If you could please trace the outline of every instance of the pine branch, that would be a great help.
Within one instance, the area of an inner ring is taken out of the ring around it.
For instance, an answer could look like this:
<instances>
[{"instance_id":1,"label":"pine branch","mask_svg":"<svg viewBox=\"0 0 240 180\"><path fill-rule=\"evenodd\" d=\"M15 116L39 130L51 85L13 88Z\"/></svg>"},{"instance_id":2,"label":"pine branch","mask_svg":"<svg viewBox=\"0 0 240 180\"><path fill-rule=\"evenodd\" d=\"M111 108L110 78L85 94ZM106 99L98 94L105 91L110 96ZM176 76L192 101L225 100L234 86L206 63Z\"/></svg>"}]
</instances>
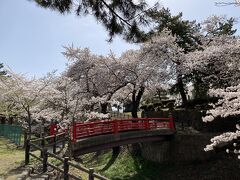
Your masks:
<instances>
[{"instance_id":1,"label":"pine branch","mask_svg":"<svg viewBox=\"0 0 240 180\"><path fill-rule=\"evenodd\" d=\"M126 24L131 27L132 25L126 20L116 13L104 0L101 0L105 6L109 9L112 14L113 14Z\"/></svg>"}]
</instances>

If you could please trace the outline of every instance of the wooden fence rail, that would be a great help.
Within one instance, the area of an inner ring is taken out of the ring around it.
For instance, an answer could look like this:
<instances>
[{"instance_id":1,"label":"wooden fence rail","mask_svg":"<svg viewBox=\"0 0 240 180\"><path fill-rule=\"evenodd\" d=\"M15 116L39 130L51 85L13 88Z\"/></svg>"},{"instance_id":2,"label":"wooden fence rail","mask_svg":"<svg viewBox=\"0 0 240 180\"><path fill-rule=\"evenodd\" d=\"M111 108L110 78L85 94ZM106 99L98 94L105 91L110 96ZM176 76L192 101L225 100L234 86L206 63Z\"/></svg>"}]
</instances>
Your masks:
<instances>
[{"instance_id":1,"label":"wooden fence rail","mask_svg":"<svg viewBox=\"0 0 240 180\"><path fill-rule=\"evenodd\" d=\"M59 172L63 174L64 180L68 180L71 178L77 180L82 180L82 178L69 172L70 167L75 168L88 174L88 180L94 180L95 178L101 180L108 180L107 178L102 176L99 174L95 173L93 168L88 168L81 166L80 165L70 161L68 156L63 158L56 155L55 152L51 153L52 152L48 152L48 150L45 145L46 144L42 142L47 140L48 139L52 139L55 137L61 136L59 135L60 134L46 137L44 137L32 140L26 139L25 144L25 165L29 164L30 160L30 156L36 159L42 163L42 170L43 172L47 172L47 167L51 167ZM49 157L53 158L60 161L63 167L61 168L49 162ZM40 157L31 152L31 149L39 150L41 153ZM40 143L37 144L37 142L41 142Z\"/></svg>"}]
</instances>

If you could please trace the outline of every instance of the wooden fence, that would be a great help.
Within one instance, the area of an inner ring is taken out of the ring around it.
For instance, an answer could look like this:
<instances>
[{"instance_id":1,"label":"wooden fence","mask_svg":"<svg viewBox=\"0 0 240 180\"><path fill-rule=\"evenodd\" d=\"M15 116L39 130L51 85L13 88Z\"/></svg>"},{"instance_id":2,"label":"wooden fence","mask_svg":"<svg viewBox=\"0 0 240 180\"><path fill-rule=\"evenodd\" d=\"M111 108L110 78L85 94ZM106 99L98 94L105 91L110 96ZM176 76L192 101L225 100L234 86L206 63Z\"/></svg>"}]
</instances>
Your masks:
<instances>
[{"instance_id":1,"label":"wooden fence","mask_svg":"<svg viewBox=\"0 0 240 180\"><path fill-rule=\"evenodd\" d=\"M69 157L66 157L62 158L55 154L56 152L56 145L62 141L57 141L57 138L63 136L64 141L66 140L65 133L60 133L62 134L58 134L46 137L36 139L32 140L27 139L25 143L25 165L29 164L30 160L30 156L36 159L42 163L42 169L43 173L47 172L48 167L51 167L59 172L63 174L64 180L74 179L77 180L81 180L83 179L79 176L72 174L69 170L71 167L79 170L88 174L88 180L93 180L96 178L100 180L108 180L107 178L95 173L93 168L89 168L89 169L69 160ZM61 162L62 167L60 167L54 164L50 163L48 159L50 157ZM33 150L39 150L40 152L40 156L35 155L32 151ZM48 148L51 144L53 148L53 152L49 152ZM50 142L49 144L46 144L46 142Z\"/></svg>"}]
</instances>

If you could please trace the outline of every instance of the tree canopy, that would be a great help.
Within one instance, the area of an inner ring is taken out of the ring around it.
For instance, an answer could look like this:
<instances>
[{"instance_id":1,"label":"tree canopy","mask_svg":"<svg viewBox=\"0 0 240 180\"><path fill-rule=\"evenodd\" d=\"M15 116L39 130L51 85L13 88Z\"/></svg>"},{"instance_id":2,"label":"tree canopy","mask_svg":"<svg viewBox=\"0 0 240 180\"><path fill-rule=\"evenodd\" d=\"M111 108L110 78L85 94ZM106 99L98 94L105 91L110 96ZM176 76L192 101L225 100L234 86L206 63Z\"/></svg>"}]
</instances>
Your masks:
<instances>
[{"instance_id":1,"label":"tree canopy","mask_svg":"<svg viewBox=\"0 0 240 180\"><path fill-rule=\"evenodd\" d=\"M193 51L198 48L199 45L201 44L200 39L200 33L199 33L201 28L200 24L196 23L196 21L192 21L184 20L182 17L182 13L180 13L176 15L172 15L169 9L168 8L164 8L158 9L154 8L156 9L150 9L147 11L147 15L150 19L150 22L153 23L153 28L148 32L148 36L155 35L161 32L165 29L167 29L171 31L172 35L176 36L176 42L179 46L179 47L183 48L185 52Z\"/></svg>"},{"instance_id":2,"label":"tree canopy","mask_svg":"<svg viewBox=\"0 0 240 180\"><path fill-rule=\"evenodd\" d=\"M63 14L75 12L74 13L79 16L84 15L93 15L97 20L97 21L101 22L108 32L111 41L114 36L118 34L122 34L126 40L130 40L134 42L138 42L144 38L143 33L141 26L149 24L146 19L145 12L148 8L147 3L143 0L138 1L130 0L83 0L79 1L71 0L32 0L40 6L44 8L48 8L59 12Z\"/></svg>"}]
</instances>

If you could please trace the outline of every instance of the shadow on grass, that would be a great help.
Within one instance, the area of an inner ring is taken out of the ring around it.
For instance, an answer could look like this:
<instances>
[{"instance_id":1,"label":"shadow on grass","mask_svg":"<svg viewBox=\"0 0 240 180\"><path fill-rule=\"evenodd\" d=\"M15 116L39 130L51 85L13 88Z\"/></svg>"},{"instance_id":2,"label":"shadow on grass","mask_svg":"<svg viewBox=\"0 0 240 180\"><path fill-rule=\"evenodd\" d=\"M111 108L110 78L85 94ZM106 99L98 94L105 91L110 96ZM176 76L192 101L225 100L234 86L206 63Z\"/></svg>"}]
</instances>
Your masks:
<instances>
[{"instance_id":1,"label":"shadow on grass","mask_svg":"<svg viewBox=\"0 0 240 180\"><path fill-rule=\"evenodd\" d=\"M9 140L2 137L0 137L0 149L2 150L11 151L15 151L17 148L18 147Z\"/></svg>"},{"instance_id":2,"label":"shadow on grass","mask_svg":"<svg viewBox=\"0 0 240 180\"><path fill-rule=\"evenodd\" d=\"M160 165L157 163L152 162L144 160L141 156L135 156L133 157L134 163L134 167L135 171L136 171L134 175L121 177L112 178L110 179L117 180L157 180L164 179L163 176L164 172L168 169L168 170L172 168L171 167L169 164L164 165Z\"/></svg>"},{"instance_id":3,"label":"shadow on grass","mask_svg":"<svg viewBox=\"0 0 240 180\"><path fill-rule=\"evenodd\" d=\"M111 158L106 165L106 166L101 169L100 172L105 171L111 167L114 163L118 157L121 151L121 147L119 146L117 147L113 147L112 150L112 154Z\"/></svg>"},{"instance_id":4,"label":"shadow on grass","mask_svg":"<svg viewBox=\"0 0 240 180\"><path fill-rule=\"evenodd\" d=\"M194 161L190 163L186 164L161 164L148 161L145 160L140 157L134 157L134 164L136 172L135 174L131 176L118 177L110 178L113 180L177 180L215 180L213 179L222 180L235 180L239 179L239 170L240 166L238 160L226 157L217 156L219 157L214 158L204 161Z\"/></svg>"}]
</instances>

